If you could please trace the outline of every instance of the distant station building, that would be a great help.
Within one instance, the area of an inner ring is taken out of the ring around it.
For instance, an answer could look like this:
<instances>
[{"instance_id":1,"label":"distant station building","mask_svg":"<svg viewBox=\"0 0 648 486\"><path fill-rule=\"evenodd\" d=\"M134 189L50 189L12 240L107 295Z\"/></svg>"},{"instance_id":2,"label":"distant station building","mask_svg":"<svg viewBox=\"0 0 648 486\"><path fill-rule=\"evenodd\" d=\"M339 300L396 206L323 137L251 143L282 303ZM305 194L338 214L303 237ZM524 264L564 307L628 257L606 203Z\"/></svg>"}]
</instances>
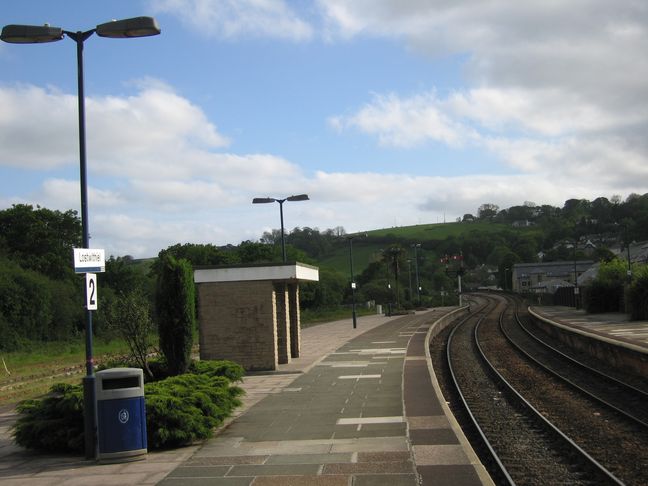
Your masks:
<instances>
[{"instance_id":1,"label":"distant station building","mask_svg":"<svg viewBox=\"0 0 648 486\"><path fill-rule=\"evenodd\" d=\"M528 263L514 264L512 272L512 287L514 292L554 293L558 287L574 286L578 279L593 266L595 262L589 261L570 261L539 263Z\"/></svg>"}]
</instances>

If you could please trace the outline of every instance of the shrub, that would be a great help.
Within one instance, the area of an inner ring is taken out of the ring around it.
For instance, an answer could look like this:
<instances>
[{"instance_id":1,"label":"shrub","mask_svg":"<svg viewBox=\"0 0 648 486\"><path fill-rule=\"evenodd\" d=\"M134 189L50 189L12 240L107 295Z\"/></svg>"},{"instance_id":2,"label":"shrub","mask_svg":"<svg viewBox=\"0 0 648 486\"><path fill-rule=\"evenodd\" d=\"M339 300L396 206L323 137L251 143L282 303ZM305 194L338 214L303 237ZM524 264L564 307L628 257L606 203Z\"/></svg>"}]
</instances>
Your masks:
<instances>
[{"instance_id":1,"label":"shrub","mask_svg":"<svg viewBox=\"0 0 648 486\"><path fill-rule=\"evenodd\" d=\"M43 450L55 452L82 452L84 448L84 420L83 389L81 385L71 385L58 383L52 386L50 395L41 400L35 399L25 400L18 405L17 410L19 417L13 429L13 434L16 444L26 448Z\"/></svg>"},{"instance_id":2,"label":"shrub","mask_svg":"<svg viewBox=\"0 0 648 486\"><path fill-rule=\"evenodd\" d=\"M156 310L158 321L160 349L164 356L168 365L170 373L174 375L184 373L190 364L193 335L193 330L195 326L195 289L193 281L193 273L190 263L186 260L176 260L172 255L165 253L160 256L160 271L157 282L156 301Z\"/></svg>"},{"instance_id":3,"label":"shrub","mask_svg":"<svg viewBox=\"0 0 648 486\"><path fill-rule=\"evenodd\" d=\"M222 376L227 378L233 382L240 382L245 374L243 367L236 363L225 360L204 360L202 361L193 361L189 368L189 372L197 374L201 374L209 376Z\"/></svg>"},{"instance_id":4,"label":"shrub","mask_svg":"<svg viewBox=\"0 0 648 486\"><path fill-rule=\"evenodd\" d=\"M127 343L132 357L140 368L141 367L149 378L153 378L153 374L148 365L148 357L150 346L150 336L153 329L153 323L149 314L149 307L146 298L142 292L135 291L128 294L120 293L116 299L108 305L104 315L107 327L118 332Z\"/></svg>"},{"instance_id":5,"label":"shrub","mask_svg":"<svg viewBox=\"0 0 648 486\"><path fill-rule=\"evenodd\" d=\"M599 267L597 276L588 287L585 287L583 295L584 302L584 306L587 312L595 313L608 312L618 312L621 308L623 300L623 295L624 285L626 281L626 263L617 258L610 261L601 263Z\"/></svg>"},{"instance_id":6,"label":"shrub","mask_svg":"<svg viewBox=\"0 0 648 486\"><path fill-rule=\"evenodd\" d=\"M586 311L590 313L619 312L622 300L623 292L623 286L612 282L607 282L598 280L594 280L584 293L584 302Z\"/></svg>"},{"instance_id":7,"label":"shrub","mask_svg":"<svg viewBox=\"0 0 648 486\"><path fill-rule=\"evenodd\" d=\"M179 446L210 437L214 428L221 424L241 402L237 397L243 392L241 388L230 385L229 379L219 376L184 374L146 385L146 399L148 446L152 448L163 448Z\"/></svg>"},{"instance_id":8,"label":"shrub","mask_svg":"<svg viewBox=\"0 0 648 486\"><path fill-rule=\"evenodd\" d=\"M627 299L631 320L644 320L648 319L648 265L639 266L635 271L635 277L632 283L627 290Z\"/></svg>"},{"instance_id":9,"label":"shrub","mask_svg":"<svg viewBox=\"0 0 648 486\"><path fill-rule=\"evenodd\" d=\"M221 424L241 402L239 398L244 391L239 387L230 385L232 381L241 381L244 370L237 364L227 361L203 361L191 364L192 372L145 385L145 396L147 420L148 449L175 447L210 437L214 428ZM26 448L57 452L84 452L84 419L83 390L82 385L55 384L46 398L22 401L17 408L19 417L13 429L15 443Z\"/></svg>"}]
</instances>

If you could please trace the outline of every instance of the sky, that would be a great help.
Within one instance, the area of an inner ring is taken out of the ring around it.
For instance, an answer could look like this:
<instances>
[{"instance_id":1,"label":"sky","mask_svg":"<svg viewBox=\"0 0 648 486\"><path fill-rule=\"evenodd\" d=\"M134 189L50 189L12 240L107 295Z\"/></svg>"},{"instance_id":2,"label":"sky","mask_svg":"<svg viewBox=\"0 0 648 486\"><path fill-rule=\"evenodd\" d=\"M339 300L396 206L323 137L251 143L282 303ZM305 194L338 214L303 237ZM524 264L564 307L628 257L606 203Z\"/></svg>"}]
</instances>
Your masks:
<instances>
[{"instance_id":1,"label":"sky","mask_svg":"<svg viewBox=\"0 0 648 486\"><path fill-rule=\"evenodd\" d=\"M311 200L283 203L285 227L343 228L349 233L382 228L453 221L489 202L504 208L529 202L562 206L566 199L622 196L648 193L648 3L642 0L506 0L113 0L105 3L82 0L24 0L0 5L0 24L48 24L70 31L87 31L106 21L141 16L155 17L162 31L160 36L130 39L89 38L84 45L84 65L90 247L105 249L107 255L149 257L176 243L238 244L245 240L258 241L264 231L280 228L278 204L252 205L253 197L281 198L306 192ZM23 203L59 210L80 209L76 49L72 39L57 42L19 45L0 42L0 210Z\"/></svg>"}]
</instances>

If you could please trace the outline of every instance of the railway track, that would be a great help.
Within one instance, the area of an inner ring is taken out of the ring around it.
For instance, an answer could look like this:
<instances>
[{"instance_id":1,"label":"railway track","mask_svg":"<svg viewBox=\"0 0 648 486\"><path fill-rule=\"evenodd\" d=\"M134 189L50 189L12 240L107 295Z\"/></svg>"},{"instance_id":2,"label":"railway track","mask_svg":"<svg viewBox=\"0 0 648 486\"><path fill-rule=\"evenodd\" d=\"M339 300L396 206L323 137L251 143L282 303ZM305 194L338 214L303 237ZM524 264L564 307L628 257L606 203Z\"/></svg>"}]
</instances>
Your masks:
<instances>
[{"instance_id":1,"label":"railway track","mask_svg":"<svg viewBox=\"0 0 648 486\"><path fill-rule=\"evenodd\" d=\"M520 311L516 309L513 320L509 320L508 324L501 320L500 327L505 336L513 346L540 367L563 381L586 396L624 417L633 425L648 432L648 393L605 372L583 362L554 347L540 337L531 332L527 324L528 316L520 316Z\"/></svg>"},{"instance_id":2,"label":"railway track","mask_svg":"<svg viewBox=\"0 0 648 486\"><path fill-rule=\"evenodd\" d=\"M647 484L648 435L632 415L640 415L646 407L641 390L627 391L625 397L615 400L624 404L626 414L607 405L592 405L594 399L569 385L539 366L535 360L543 347L522 329L524 317L516 321L514 304L503 297L479 296L472 313L462 324L437 336L431 345L434 366L445 396L471 443L496 482L500 484ZM584 381L592 383L590 394L600 395L611 386L607 378L586 372L581 365L573 364L568 366L589 377ZM564 356L548 359L552 352L545 350L541 352L556 370L567 368ZM608 401L622 396L619 391L624 385L617 383L614 394L608 393ZM505 337L503 329L529 354L524 354Z\"/></svg>"}]
</instances>

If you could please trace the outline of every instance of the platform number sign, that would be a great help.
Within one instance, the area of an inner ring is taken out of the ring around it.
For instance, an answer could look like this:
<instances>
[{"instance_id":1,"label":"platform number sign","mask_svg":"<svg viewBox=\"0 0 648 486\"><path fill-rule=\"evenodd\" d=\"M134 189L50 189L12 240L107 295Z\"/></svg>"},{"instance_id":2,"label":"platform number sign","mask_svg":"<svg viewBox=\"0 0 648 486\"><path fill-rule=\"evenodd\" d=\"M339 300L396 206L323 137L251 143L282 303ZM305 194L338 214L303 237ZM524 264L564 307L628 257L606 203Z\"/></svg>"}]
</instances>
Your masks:
<instances>
[{"instance_id":1,"label":"platform number sign","mask_svg":"<svg viewBox=\"0 0 648 486\"><path fill-rule=\"evenodd\" d=\"M87 310L97 310L97 275L94 273L86 273L86 306Z\"/></svg>"}]
</instances>

